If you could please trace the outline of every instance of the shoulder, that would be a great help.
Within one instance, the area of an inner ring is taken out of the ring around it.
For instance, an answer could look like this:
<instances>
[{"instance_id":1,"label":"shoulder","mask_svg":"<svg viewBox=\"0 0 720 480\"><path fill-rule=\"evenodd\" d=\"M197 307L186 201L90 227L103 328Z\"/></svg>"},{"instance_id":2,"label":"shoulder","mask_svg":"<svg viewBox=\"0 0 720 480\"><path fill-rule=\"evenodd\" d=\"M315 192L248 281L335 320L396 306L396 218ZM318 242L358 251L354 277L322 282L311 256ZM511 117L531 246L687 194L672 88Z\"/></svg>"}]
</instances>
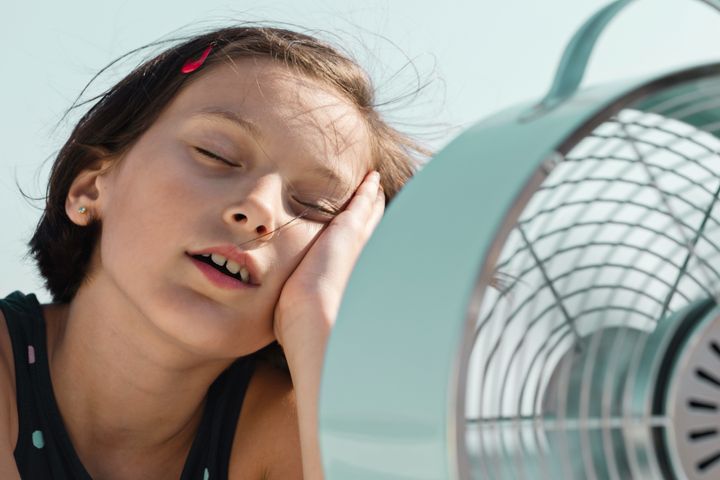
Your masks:
<instances>
[{"instance_id":1,"label":"shoulder","mask_svg":"<svg viewBox=\"0 0 720 480\"><path fill-rule=\"evenodd\" d=\"M300 439L295 395L290 374L263 361L258 361L247 391L236 430L233 444L229 475L230 480L242 478L263 479L302 479L302 463L300 447ZM248 472L255 472L255 476L247 476Z\"/></svg>"}]
</instances>

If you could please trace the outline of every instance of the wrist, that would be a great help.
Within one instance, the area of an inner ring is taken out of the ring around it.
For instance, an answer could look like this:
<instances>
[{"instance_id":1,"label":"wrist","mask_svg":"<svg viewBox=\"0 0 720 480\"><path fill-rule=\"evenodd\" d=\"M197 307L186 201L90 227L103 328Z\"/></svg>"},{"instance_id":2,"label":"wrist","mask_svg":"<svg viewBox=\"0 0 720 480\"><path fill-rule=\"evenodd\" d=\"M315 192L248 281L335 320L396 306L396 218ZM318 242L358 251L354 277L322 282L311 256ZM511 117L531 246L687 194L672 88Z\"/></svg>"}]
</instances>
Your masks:
<instances>
[{"instance_id":1,"label":"wrist","mask_svg":"<svg viewBox=\"0 0 720 480\"><path fill-rule=\"evenodd\" d=\"M320 343L324 345L329 337L334 321L334 316L318 308L314 308L304 311L297 308L277 309L274 318L274 332L277 340L286 352L302 351L309 347L313 347Z\"/></svg>"},{"instance_id":2,"label":"wrist","mask_svg":"<svg viewBox=\"0 0 720 480\"><path fill-rule=\"evenodd\" d=\"M330 330L325 331L320 328L310 334L304 337L288 335L285 343L281 344L290 369L292 374L300 374L300 369L304 370L311 371L321 368L330 334Z\"/></svg>"}]
</instances>

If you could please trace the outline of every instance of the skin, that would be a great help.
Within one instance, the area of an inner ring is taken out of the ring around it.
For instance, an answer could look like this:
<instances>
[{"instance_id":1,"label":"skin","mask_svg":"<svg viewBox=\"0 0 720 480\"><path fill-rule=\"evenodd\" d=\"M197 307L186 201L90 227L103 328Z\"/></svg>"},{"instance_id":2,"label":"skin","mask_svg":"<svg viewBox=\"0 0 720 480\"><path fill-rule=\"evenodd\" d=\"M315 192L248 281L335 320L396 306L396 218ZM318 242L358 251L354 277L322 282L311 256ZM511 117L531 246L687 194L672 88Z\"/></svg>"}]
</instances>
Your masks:
<instances>
[{"instance_id":1,"label":"skin","mask_svg":"<svg viewBox=\"0 0 720 480\"><path fill-rule=\"evenodd\" d=\"M323 478L317 432L317 405L323 354L347 280L359 253L384 212L384 199L376 173L371 172L369 136L359 112L329 86L299 75L268 59L244 59L198 72L134 146L122 155L106 157L74 179L65 208L72 221L83 226L93 217L102 221L102 234L91 261L90 273L70 305L46 305L50 369L56 398L76 451L94 479L178 478L199 422L207 387L236 358L256 351L275 339L282 343L293 380L269 367L259 367L251 380L233 445L230 478ZM208 282L186 253L222 244L239 244L256 262L259 287L226 291ZM5 330L1 331L3 358L0 382L13 387L11 362ZM4 398L0 410L14 412L14 394ZM12 449L17 435L17 418L9 415ZM227 119L229 112L249 122L243 126ZM317 205L339 212L330 216L307 205ZM338 178L333 180L316 170L322 167ZM0 453L1 466L9 452Z\"/></svg>"}]
</instances>

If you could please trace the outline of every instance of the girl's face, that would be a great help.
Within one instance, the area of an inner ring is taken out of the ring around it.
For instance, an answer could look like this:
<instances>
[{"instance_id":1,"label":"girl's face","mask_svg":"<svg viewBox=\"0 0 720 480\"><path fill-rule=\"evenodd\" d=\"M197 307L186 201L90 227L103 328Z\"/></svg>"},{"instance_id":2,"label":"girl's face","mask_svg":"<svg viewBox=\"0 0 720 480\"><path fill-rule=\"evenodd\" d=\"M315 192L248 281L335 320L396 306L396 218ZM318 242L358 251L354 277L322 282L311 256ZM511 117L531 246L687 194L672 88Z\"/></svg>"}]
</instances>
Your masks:
<instances>
[{"instance_id":1,"label":"girl's face","mask_svg":"<svg viewBox=\"0 0 720 480\"><path fill-rule=\"evenodd\" d=\"M102 220L102 235L91 266L91 276L108 280L97 283L110 286L158 328L197 352L232 358L255 351L273 340L273 312L283 285L328 221L348 201L370 167L370 140L362 117L349 102L325 84L299 75L268 59L242 59L231 65L217 66L197 73L127 153L117 160L119 164L97 179L98 197L94 212ZM230 269L247 268L251 279L245 284L203 263L201 254L213 253L235 260Z\"/></svg>"}]
</instances>

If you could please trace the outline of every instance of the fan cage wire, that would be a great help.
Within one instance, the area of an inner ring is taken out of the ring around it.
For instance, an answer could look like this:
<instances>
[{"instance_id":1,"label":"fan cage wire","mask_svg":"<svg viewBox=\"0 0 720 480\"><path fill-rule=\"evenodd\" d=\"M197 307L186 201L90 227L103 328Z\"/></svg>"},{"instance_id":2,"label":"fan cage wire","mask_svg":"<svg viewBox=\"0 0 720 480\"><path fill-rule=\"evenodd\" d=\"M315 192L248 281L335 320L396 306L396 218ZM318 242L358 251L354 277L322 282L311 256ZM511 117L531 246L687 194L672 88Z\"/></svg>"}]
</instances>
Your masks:
<instances>
[{"instance_id":1,"label":"fan cage wire","mask_svg":"<svg viewBox=\"0 0 720 480\"><path fill-rule=\"evenodd\" d=\"M637 449L622 438L627 429L667 428L667 418L632 414L632 399L638 366L648 335L633 340L613 332L611 351L633 349L624 385L615 385L612 374L620 365L621 357L611 355L603 376L599 418L590 415L591 383L605 331L588 337L580 332L596 315L595 325L610 325L651 331L655 322L685 305L700 294L718 298L718 272L713 266L720 250L707 236L717 233L720 222L710 215L717 197L720 168L706 165L716 159L720 120L710 112L720 104L706 100L720 93L719 77L697 80L689 91L669 98L642 112L632 108L649 97L622 108L564 154L558 152L539 168L545 179L533 194L509 235L495 268L501 291L485 290L469 360L480 352L490 352L478 360L483 367L476 399L468 388L466 405L478 411L466 421L466 441L474 472L485 478L537 478L540 471L543 478L572 478L577 475L578 460L572 456L573 447L580 444L580 465L586 478L638 478L649 475L662 478L651 441ZM572 386L570 362L561 362L563 355L575 348L587 349L589 357L583 366L579 411L569 418L567 400ZM559 363L557 418L549 419L542 411L544 388ZM622 228L630 234L615 241L597 241L566 245L579 228L588 229L587 237L596 239ZM523 348L540 324L551 325L537 349ZM533 274L542 280L537 288L520 300L518 292ZM575 212L567 226L553 229L553 220L574 207ZM640 227L653 240L642 246L628 242ZM641 222L649 214L666 220L659 228L651 228ZM586 281L589 287L572 289L579 271L592 274ZM514 409L507 412L507 392L520 385ZM709 122L687 127L683 120L708 113ZM684 197L697 191L705 195L704 209ZM605 207L606 218L582 222L600 206ZM516 335L516 344L507 346L513 321L525 335ZM597 263L581 263L588 255L604 248L604 254ZM623 196L609 197L607 185L624 185ZM614 282L603 284L600 277L613 269L620 271ZM661 255L652 249L663 242L674 246L669 254ZM635 222L615 218L632 209L638 210ZM605 305L591 306L600 290L607 291ZM636 267L650 257L657 258L654 269ZM597 191L598 195L571 200L581 190ZM620 165L613 176L601 175L612 162ZM703 219L697 226L687 223L695 210ZM633 251L622 263L614 259L620 250ZM623 396L621 412L612 401L619 389ZM711 255L697 255L698 244L715 251ZM500 392L494 405L486 400L486 392ZM675 160L669 165L650 161L660 156ZM627 284L641 275L645 280L634 288ZM468 369L468 382L479 372L471 365ZM696 167L694 178L682 169L688 165ZM549 244L554 237L555 243L536 253L538 244ZM590 454L599 447L603 457L596 459ZM670 190L662 187L670 183L684 186ZM651 295L660 284L665 295ZM623 305L623 298L629 292L633 301ZM572 315L564 305L576 302ZM641 201L654 191L654 202ZM645 172L645 182L631 177ZM552 205L533 212L531 206ZM548 441L548 432L556 434L551 445ZM554 274L559 265L570 267ZM569 262L556 259L575 256ZM608 324L607 313L616 316ZM700 151L683 152L691 146ZM684 255L683 262L671 261ZM677 212L678 203L686 208Z\"/></svg>"}]
</instances>

